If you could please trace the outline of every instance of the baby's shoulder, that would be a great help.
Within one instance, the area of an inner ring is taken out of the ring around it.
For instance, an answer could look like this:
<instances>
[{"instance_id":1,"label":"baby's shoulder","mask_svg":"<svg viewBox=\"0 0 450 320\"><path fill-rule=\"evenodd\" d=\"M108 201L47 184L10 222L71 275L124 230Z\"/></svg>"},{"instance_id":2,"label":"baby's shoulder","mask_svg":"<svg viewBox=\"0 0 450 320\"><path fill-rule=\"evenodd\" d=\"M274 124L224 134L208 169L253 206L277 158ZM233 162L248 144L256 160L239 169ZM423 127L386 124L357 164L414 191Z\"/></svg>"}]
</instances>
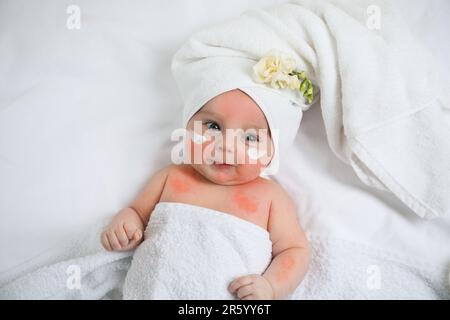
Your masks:
<instances>
[{"instance_id":1,"label":"baby's shoulder","mask_svg":"<svg viewBox=\"0 0 450 320\"><path fill-rule=\"evenodd\" d=\"M188 183L188 182L192 184L198 182L198 175L195 171L195 170L191 165L183 164L171 164L169 165L163 169L165 171L166 175L166 181L171 180L184 181L182 182Z\"/></svg>"},{"instance_id":2,"label":"baby's shoulder","mask_svg":"<svg viewBox=\"0 0 450 320\"><path fill-rule=\"evenodd\" d=\"M269 179L259 177L261 186L266 190L265 194L268 194L272 203L281 202L288 202L292 201L288 193L277 181Z\"/></svg>"},{"instance_id":3,"label":"baby's shoulder","mask_svg":"<svg viewBox=\"0 0 450 320\"><path fill-rule=\"evenodd\" d=\"M160 170L162 172L169 176L170 175L176 175L189 173L191 171L189 166L185 164L170 164Z\"/></svg>"},{"instance_id":4,"label":"baby's shoulder","mask_svg":"<svg viewBox=\"0 0 450 320\"><path fill-rule=\"evenodd\" d=\"M274 199L278 199L286 197L288 197L288 193L285 190L277 181L265 178L259 177L257 179L257 183L264 193L270 195L270 198Z\"/></svg>"},{"instance_id":5,"label":"baby's shoulder","mask_svg":"<svg viewBox=\"0 0 450 320\"><path fill-rule=\"evenodd\" d=\"M171 164L157 170L157 171L153 173L150 179L150 184L156 183L160 184L161 182L164 186L169 177L170 177L179 173L177 172L181 172L181 168L180 168L176 165Z\"/></svg>"}]
</instances>

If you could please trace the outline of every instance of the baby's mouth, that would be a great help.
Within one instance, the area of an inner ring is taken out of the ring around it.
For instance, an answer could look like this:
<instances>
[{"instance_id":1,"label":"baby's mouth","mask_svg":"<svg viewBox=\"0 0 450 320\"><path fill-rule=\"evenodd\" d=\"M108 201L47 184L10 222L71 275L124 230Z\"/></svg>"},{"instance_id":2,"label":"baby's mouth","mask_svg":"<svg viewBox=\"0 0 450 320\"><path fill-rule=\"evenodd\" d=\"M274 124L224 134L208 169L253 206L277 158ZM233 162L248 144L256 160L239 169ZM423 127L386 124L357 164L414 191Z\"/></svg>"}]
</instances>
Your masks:
<instances>
[{"instance_id":1,"label":"baby's mouth","mask_svg":"<svg viewBox=\"0 0 450 320\"><path fill-rule=\"evenodd\" d=\"M214 161L212 164L214 167L222 169L235 167L237 165L227 163L217 162L219 161Z\"/></svg>"}]
</instances>

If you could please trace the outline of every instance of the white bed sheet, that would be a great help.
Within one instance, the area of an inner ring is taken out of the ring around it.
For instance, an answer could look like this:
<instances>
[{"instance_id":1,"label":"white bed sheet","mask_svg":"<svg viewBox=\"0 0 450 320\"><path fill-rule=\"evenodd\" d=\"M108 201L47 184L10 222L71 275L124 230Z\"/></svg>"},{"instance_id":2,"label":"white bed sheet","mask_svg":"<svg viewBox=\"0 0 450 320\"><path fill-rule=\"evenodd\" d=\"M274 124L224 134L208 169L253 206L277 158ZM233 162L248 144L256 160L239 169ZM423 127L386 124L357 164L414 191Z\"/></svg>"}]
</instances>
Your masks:
<instances>
[{"instance_id":1,"label":"white bed sheet","mask_svg":"<svg viewBox=\"0 0 450 320\"><path fill-rule=\"evenodd\" d=\"M154 171L168 163L171 147L170 132L180 124L181 101L170 73L170 58L192 32L206 25L234 16L248 8L280 2L267 0L263 1L158 1L76 1L81 10L81 30L66 29L67 7L74 2L43 0L38 2L3 0L0 4L0 215L0 284L43 265L76 255L86 254L100 245L93 236L84 242L74 240L96 228L131 200ZM296 146L276 177L293 195L297 203L302 224L310 233L333 236L399 252L443 265L450 265L450 218L428 221L418 218L391 195L365 187L356 177L348 166L337 159L328 147L318 106L305 113ZM448 79L450 48L448 39L450 4L446 1L402 1L398 1L418 36L433 50L444 77Z\"/></svg>"}]
</instances>

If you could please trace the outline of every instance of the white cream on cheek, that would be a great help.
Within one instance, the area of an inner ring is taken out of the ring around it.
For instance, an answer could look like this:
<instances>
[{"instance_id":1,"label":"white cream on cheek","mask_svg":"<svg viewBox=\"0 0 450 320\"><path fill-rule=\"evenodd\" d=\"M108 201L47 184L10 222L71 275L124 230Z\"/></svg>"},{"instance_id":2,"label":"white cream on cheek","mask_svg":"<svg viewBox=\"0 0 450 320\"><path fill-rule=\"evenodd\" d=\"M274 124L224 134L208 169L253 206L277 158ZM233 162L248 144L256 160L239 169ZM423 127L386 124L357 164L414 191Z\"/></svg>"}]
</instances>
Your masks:
<instances>
[{"instance_id":1,"label":"white cream on cheek","mask_svg":"<svg viewBox=\"0 0 450 320\"><path fill-rule=\"evenodd\" d=\"M257 160L266 155L267 154L267 150L258 148L250 147L247 150L247 154L250 159L253 160ZM192 130L190 130L191 139L195 144L200 145L210 140L210 137L199 134ZM206 163L208 164L212 164L212 160L211 163Z\"/></svg>"},{"instance_id":2,"label":"white cream on cheek","mask_svg":"<svg viewBox=\"0 0 450 320\"><path fill-rule=\"evenodd\" d=\"M265 155L266 155L266 150L262 149L263 150L259 150L256 148L252 148L252 147L247 150L247 154L251 160L257 160Z\"/></svg>"},{"instance_id":3,"label":"white cream on cheek","mask_svg":"<svg viewBox=\"0 0 450 320\"><path fill-rule=\"evenodd\" d=\"M191 137L192 141L196 144L202 144L210 139L209 138L202 135L195 133L197 132L191 131Z\"/></svg>"}]
</instances>

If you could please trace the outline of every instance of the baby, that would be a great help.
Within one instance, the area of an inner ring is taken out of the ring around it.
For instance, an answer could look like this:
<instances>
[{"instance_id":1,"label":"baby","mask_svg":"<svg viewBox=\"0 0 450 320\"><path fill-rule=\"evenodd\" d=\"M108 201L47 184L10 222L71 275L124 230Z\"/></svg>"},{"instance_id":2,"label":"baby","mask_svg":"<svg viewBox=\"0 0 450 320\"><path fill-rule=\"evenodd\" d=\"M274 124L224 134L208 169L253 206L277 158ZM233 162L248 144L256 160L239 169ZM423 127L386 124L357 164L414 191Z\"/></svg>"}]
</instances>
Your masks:
<instances>
[{"instance_id":1,"label":"baby","mask_svg":"<svg viewBox=\"0 0 450 320\"><path fill-rule=\"evenodd\" d=\"M102 234L101 239L103 245L107 250L122 251L135 249L144 239L144 230L151 219L154 208L160 202L182 203L212 209L247 221L269 232L272 245L272 259L266 270L261 274L251 274L237 277L229 283L228 290L239 299L284 299L299 285L307 270L310 255L307 239L298 221L294 202L280 185L273 181L260 176L261 172L270 164L273 145L269 126L264 113L252 98L238 88L220 94L211 99L192 116L187 124L187 131L193 134L186 141L186 150L190 151L189 159L182 164L170 165L154 174L148 184L130 205L119 212ZM228 130L242 130L241 139L235 144L224 134ZM264 150L263 154L254 154L252 150ZM259 144L264 143L268 148L259 148Z\"/></svg>"}]
</instances>

